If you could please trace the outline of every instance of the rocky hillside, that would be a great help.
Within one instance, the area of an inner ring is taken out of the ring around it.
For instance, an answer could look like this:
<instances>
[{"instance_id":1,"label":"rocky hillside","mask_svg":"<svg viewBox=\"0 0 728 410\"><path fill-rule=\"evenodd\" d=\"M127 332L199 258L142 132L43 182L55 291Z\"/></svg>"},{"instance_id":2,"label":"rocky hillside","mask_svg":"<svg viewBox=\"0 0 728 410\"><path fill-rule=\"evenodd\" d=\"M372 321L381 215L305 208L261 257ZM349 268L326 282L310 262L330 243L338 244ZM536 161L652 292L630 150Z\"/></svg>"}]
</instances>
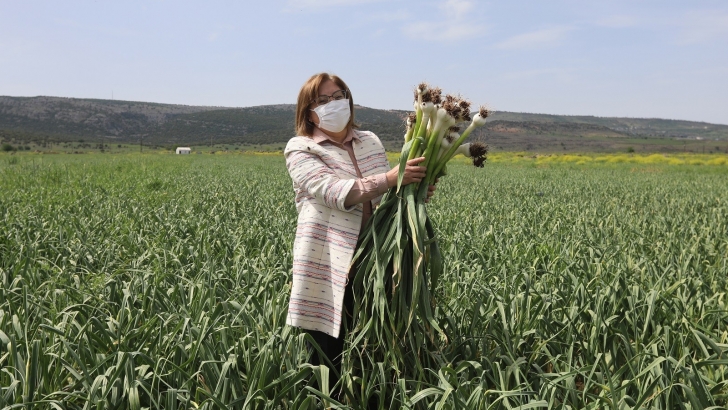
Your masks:
<instances>
[{"instance_id":1,"label":"rocky hillside","mask_svg":"<svg viewBox=\"0 0 728 410\"><path fill-rule=\"evenodd\" d=\"M192 106L125 101L46 97L0 97L0 139L14 142L63 141L93 141L119 143L133 143L143 139L145 143L162 145L177 144L201 145L226 143L251 144L283 143L293 135L294 106L289 104L237 108ZM675 120L546 115L508 112L497 112L491 118L488 125L474 137L502 140L509 149L526 149L537 140L546 145L565 146L565 140L573 146L588 141L616 141L631 138L652 139L656 138L728 141L728 125ZM408 112L357 107L356 115L363 128L374 132L393 147L398 145L404 130L403 119Z\"/></svg>"}]
</instances>

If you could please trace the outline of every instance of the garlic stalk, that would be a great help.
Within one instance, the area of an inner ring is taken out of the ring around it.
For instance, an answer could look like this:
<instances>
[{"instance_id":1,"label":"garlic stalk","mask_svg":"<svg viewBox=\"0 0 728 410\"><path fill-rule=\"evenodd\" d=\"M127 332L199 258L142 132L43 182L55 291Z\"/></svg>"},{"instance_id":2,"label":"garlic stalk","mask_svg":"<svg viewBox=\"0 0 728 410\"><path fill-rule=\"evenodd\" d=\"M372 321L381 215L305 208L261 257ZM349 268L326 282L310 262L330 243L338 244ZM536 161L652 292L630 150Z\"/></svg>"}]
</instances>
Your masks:
<instances>
[{"instance_id":1,"label":"garlic stalk","mask_svg":"<svg viewBox=\"0 0 728 410\"><path fill-rule=\"evenodd\" d=\"M415 91L415 97L414 106L416 114L416 121L415 126L414 135L418 135L419 131L419 128L422 123L422 118L423 114L421 110L422 104L424 100L424 96L429 88L426 82L421 82L417 87Z\"/></svg>"},{"instance_id":2,"label":"garlic stalk","mask_svg":"<svg viewBox=\"0 0 728 410\"><path fill-rule=\"evenodd\" d=\"M422 117L421 122L417 127L417 132L412 146L410 150L409 159L416 158L420 153L419 149L422 141L426 140L427 134L427 124L434 109L434 104L430 101L426 101L421 104L420 109L422 113Z\"/></svg>"},{"instance_id":3,"label":"garlic stalk","mask_svg":"<svg viewBox=\"0 0 728 410\"><path fill-rule=\"evenodd\" d=\"M405 143L409 142L412 138L415 129L416 123L416 114L409 114L406 120L406 131L404 139L405 139Z\"/></svg>"}]
</instances>

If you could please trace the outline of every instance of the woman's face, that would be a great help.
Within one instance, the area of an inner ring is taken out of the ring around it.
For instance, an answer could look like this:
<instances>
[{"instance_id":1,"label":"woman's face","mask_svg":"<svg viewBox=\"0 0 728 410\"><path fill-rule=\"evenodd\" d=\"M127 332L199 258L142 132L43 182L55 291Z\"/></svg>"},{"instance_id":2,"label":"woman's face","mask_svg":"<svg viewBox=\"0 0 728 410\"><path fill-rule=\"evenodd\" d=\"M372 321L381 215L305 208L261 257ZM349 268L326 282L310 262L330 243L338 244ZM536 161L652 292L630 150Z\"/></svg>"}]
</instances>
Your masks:
<instances>
[{"instance_id":1,"label":"woman's face","mask_svg":"<svg viewBox=\"0 0 728 410\"><path fill-rule=\"evenodd\" d=\"M318 93L319 96L324 95L331 96L335 92L341 89L336 83L329 79L323 82L320 86ZM318 106L316 103L312 103L310 107L309 114L309 119L315 124L319 124L319 117L312 109Z\"/></svg>"}]
</instances>

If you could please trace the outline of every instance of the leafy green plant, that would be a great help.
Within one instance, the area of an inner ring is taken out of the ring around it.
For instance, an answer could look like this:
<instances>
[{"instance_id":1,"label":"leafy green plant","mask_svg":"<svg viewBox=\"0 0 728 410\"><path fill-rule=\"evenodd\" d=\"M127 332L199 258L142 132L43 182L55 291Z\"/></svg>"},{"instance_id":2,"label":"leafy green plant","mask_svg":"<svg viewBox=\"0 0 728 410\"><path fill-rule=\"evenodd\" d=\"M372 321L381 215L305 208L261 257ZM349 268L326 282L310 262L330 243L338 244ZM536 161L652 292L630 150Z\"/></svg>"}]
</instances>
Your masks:
<instances>
[{"instance_id":1,"label":"leafy green plant","mask_svg":"<svg viewBox=\"0 0 728 410\"><path fill-rule=\"evenodd\" d=\"M636 408L675 409L722 408L728 406L728 317L726 295L728 271L728 180L725 167L623 164L574 166L515 162L492 163L484 171L451 161L447 179L428 206L446 263L434 294L448 340L439 344L439 359L427 365L423 381L391 376L391 369L354 375L360 401L339 405L317 381L333 370L307 365L306 336L285 325L297 212L281 155L212 156L120 155L48 155L12 166L0 164L0 408L101 408L230 409L322 408L325 401L335 408L364 408L369 399L385 408ZM147 183L163 180L163 190L149 190Z\"/></svg>"}]
</instances>

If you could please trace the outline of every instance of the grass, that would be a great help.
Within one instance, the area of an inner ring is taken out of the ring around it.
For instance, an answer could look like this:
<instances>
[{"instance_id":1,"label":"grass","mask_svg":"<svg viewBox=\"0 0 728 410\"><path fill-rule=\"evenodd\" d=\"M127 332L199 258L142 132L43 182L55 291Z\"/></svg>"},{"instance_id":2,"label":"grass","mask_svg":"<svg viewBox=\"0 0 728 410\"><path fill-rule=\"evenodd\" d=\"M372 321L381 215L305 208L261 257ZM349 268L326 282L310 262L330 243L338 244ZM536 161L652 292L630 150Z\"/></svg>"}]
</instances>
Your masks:
<instances>
[{"instance_id":1,"label":"grass","mask_svg":"<svg viewBox=\"0 0 728 410\"><path fill-rule=\"evenodd\" d=\"M327 370L306 365L306 342L299 332L284 325L290 286L291 253L296 217L292 189L280 155L17 155L0 157L0 408L167 408L316 408L327 397L313 386ZM561 408L721 408L728 405L728 300L728 166L710 163L719 156L668 157L682 163L635 155L611 161L595 154L560 160L497 154L484 170L475 171L463 163L452 166L428 209L438 231L446 265L436 294L442 324L452 336L427 384L415 386L406 380L379 379L377 374L366 375L368 389L359 396L375 398L382 408ZM383 382L389 394L379 396Z\"/></svg>"},{"instance_id":2,"label":"grass","mask_svg":"<svg viewBox=\"0 0 728 410\"><path fill-rule=\"evenodd\" d=\"M174 153L177 146L191 146L187 144L172 144L160 145L147 143L141 146L137 143L116 143L108 141L99 142L85 141L55 141L39 142L8 139L4 140L0 136L0 152L15 151L20 154L101 154L146 154L150 153L167 154ZM260 144L244 143L221 143L192 145L192 154L211 154L254 152L281 152L286 144L280 143Z\"/></svg>"}]
</instances>

